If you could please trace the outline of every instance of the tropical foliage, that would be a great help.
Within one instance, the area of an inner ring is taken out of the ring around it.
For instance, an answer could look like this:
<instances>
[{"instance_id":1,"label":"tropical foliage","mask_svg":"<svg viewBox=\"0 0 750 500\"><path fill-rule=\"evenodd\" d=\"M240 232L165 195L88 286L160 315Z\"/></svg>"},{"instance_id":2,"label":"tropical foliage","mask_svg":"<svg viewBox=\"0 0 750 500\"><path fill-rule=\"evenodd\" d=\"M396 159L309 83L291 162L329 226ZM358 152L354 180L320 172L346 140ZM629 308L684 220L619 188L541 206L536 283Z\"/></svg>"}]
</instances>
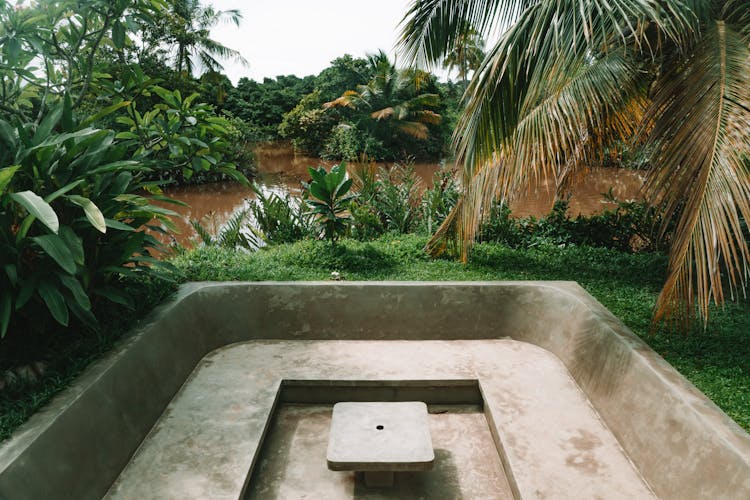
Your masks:
<instances>
[{"instance_id":1,"label":"tropical foliage","mask_svg":"<svg viewBox=\"0 0 750 500\"><path fill-rule=\"evenodd\" d=\"M368 65L373 76L367 83L346 91L339 97L324 104L325 108L349 108L357 112L352 116L353 126L382 143L386 151L397 151L404 147L406 137L422 141L426 140L430 134L429 125L438 125L442 118L433 110L439 105L439 95L435 92L424 92L430 85L432 76L422 71L409 69L399 70L383 51L368 56Z\"/></svg>"},{"instance_id":2,"label":"tropical foliage","mask_svg":"<svg viewBox=\"0 0 750 500\"><path fill-rule=\"evenodd\" d=\"M707 318L710 301L723 302L727 287L732 295L745 286L750 254L744 234L744 223L750 216L750 133L750 4L747 0L711 1L644 0L588 1L547 0L469 1L415 0L404 20L401 46L409 60L422 64L437 63L456 45L462 26L473 26L482 34L503 31L468 86L466 108L459 120L453 142L463 171L463 192L460 202L429 244L430 252L457 251L465 258L480 222L497 197L507 198L534 177L553 177L559 185L580 166L600 161L605 151L642 139L651 152L647 191L651 203L664 207L664 228L676 225L670 253L669 273L657 303L655 318L687 319L696 312Z\"/></svg>"},{"instance_id":3,"label":"tropical foliage","mask_svg":"<svg viewBox=\"0 0 750 500\"><path fill-rule=\"evenodd\" d=\"M466 26L462 27L451 48L442 60L442 64L443 68L457 71L460 83L468 84L469 73L476 71L481 64L485 56L484 51L485 43L477 31L470 27Z\"/></svg>"},{"instance_id":4,"label":"tropical foliage","mask_svg":"<svg viewBox=\"0 0 750 500\"><path fill-rule=\"evenodd\" d=\"M233 59L246 64L245 60L238 52L210 38L210 30L221 23L231 23L238 27L243 15L237 10L218 11L212 6L203 6L200 0L165 0L167 8L163 9L160 16L144 25L145 42L153 49L162 49L170 53L176 71L184 77L192 76L197 66L212 75L224 69L219 59Z\"/></svg>"},{"instance_id":5,"label":"tropical foliage","mask_svg":"<svg viewBox=\"0 0 750 500\"><path fill-rule=\"evenodd\" d=\"M308 170L312 179L307 188L309 196L305 201L311 208L311 214L315 217L315 221L322 230L323 235L334 245L339 236L345 233L348 229L347 222L351 219L348 212L349 204L357 196L349 192L354 179L348 178L345 165L341 163L332 167L328 173L323 166L316 169L309 166Z\"/></svg>"},{"instance_id":6,"label":"tropical foliage","mask_svg":"<svg viewBox=\"0 0 750 500\"><path fill-rule=\"evenodd\" d=\"M166 204L176 203L162 195L161 187L174 171L184 179L213 169L236 179L244 180L227 158L225 122L213 113L212 107L195 102L197 94L183 98L180 92L159 86L159 81L146 75L139 65L132 63L135 32L165 16L169 5L159 0L86 1L58 0L12 6L2 1L0 8L0 335L14 342L50 334L55 322L65 326L75 323L96 329L95 304L103 300L132 305L121 284L126 276L142 277L170 270L169 265L156 259L154 252L161 247L154 234L174 230Z\"/></svg>"}]
</instances>

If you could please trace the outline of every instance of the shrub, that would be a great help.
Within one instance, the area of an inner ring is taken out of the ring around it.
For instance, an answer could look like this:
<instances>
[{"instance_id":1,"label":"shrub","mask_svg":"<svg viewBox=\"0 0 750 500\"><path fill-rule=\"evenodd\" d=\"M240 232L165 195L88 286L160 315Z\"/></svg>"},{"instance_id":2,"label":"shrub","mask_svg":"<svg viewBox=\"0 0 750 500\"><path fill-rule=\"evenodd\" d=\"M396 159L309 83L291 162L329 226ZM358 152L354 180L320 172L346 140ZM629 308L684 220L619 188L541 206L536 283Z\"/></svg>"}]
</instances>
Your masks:
<instances>
[{"instance_id":1,"label":"shrub","mask_svg":"<svg viewBox=\"0 0 750 500\"><path fill-rule=\"evenodd\" d=\"M662 238L659 233L662 222L662 215L659 210L643 202L615 200L610 191L603 196L610 201L616 203L616 207L592 216L579 216L572 218L567 215L569 200L558 200L554 204L550 214L542 218L528 217L516 219L511 217L510 209L506 205L496 204L480 227L479 240L499 242L514 248L535 246L543 244L564 245L571 244L610 248L628 252L665 251L668 247L673 227L668 228Z\"/></svg>"},{"instance_id":2,"label":"shrub","mask_svg":"<svg viewBox=\"0 0 750 500\"><path fill-rule=\"evenodd\" d=\"M258 241L253 234L247 232L244 224L248 215L248 210L240 210L232 215L227 222L222 225L214 234L197 220L191 220L190 223L200 238L201 242L204 246L217 246L230 249L254 250L258 248Z\"/></svg>"},{"instance_id":3,"label":"shrub","mask_svg":"<svg viewBox=\"0 0 750 500\"><path fill-rule=\"evenodd\" d=\"M305 211L305 202L292 199L289 193L282 197L273 192L266 195L259 186L253 183L253 189L256 195L256 199L250 201L250 211L253 217L256 228L251 228L257 236L267 244L291 243L305 238L313 234L313 216Z\"/></svg>"},{"instance_id":4,"label":"shrub","mask_svg":"<svg viewBox=\"0 0 750 500\"><path fill-rule=\"evenodd\" d=\"M334 245L339 236L347 232L348 228L347 224L351 217L347 210L351 201L356 198L356 194L349 194L353 182L352 178L347 178L345 164L341 163L332 167L328 173L323 166L317 169L307 168L312 180L310 184L306 186L308 197L304 200L312 209L310 213L315 216L315 221L322 230L325 237Z\"/></svg>"},{"instance_id":5,"label":"shrub","mask_svg":"<svg viewBox=\"0 0 750 500\"><path fill-rule=\"evenodd\" d=\"M356 125L349 123L340 123L333 130L329 138L326 142L320 154L323 159L353 161L363 156L371 158L380 159L387 157L389 154L382 142L365 131L359 129Z\"/></svg>"},{"instance_id":6,"label":"shrub","mask_svg":"<svg viewBox=\"0 0 750 500\"><path fill-rule=\"evenodd\" d=\"M152 265L159 264L150 254L160 244L142 228L161 230L172 227L169 217L175 213L152 204L151 199L167 200L159 194L158 186L143 180L152 171L138 156L131 159L124 144L116 140L114 131L89 128L79 124L72 112L69 99L65 99L48 113L39 126L27 122L14 127L0 118L0 165L10 165L0 169L0 287L0 333L4 335L15 320L19 326L33 324L42 330L50 317L62 325L69 325L70 312L81 321L92 326L96 323L91 311L93 297L102 297L126 304L130 300L114 286L118 275L131 275L150 271Z\"/></svg>"},{"instance_id":7,"label":"shrub","mask_svg":"<svg viewBox=\"0 0 750 500\"><path fill-rule=\"evenodd\" d=\"M336 124L336 119L331 112L322 108L322 103L319 92L316 91L303 97L296 107L284 115L278 130L279 136L291 140L295 149L314 156L319 156L332 133Z\"/></svg>"},{"instance_id":8,"label":"shrub","mask_svg":"<svg viewBox=\"0 0 750 500\"><path fill-rule=\"evenodd\" d=\"M376 210L380 215L385 230L403 234L412 232L419 216L419 207L420 201L418 187L419 181L411 165L402 166L395 164L389 171L382 167L379 171L379 177L377 183L377 191L373 202Z\"/></svg>"},{"instance_id":9,"label":"shrub","mask_svg":"<svg viewBox=\"0 0 750 500\"><path fill-rule=\"evenodd\" d=\"M455 179L455 169L447 169L443 166L436 174L431 187L422 193L421 206L422 211L421 216L420 225L424 233L431 235L445 219L453 208L458 200L459 192L457 183Z\"/></svg>"}]
</instances>

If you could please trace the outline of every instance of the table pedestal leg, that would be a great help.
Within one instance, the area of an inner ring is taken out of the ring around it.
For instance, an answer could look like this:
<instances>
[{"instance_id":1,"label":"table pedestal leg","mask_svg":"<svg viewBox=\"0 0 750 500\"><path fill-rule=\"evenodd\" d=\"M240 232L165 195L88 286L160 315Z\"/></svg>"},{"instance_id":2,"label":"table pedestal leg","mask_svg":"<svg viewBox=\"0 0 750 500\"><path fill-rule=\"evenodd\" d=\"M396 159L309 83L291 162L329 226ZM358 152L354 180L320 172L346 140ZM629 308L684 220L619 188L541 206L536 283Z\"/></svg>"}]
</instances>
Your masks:
<instances>
[{"instance_id":1,"label":"table pedestal leg","mask_svg":"<svg viewBox=\"0 0 750 500\"><path fill-rule=\"evenodd\" d=\"M366 487L389 487L393 486L394 482L394 472L390 471L369 471L364 473Z\"/></svg>"}]
</instances>

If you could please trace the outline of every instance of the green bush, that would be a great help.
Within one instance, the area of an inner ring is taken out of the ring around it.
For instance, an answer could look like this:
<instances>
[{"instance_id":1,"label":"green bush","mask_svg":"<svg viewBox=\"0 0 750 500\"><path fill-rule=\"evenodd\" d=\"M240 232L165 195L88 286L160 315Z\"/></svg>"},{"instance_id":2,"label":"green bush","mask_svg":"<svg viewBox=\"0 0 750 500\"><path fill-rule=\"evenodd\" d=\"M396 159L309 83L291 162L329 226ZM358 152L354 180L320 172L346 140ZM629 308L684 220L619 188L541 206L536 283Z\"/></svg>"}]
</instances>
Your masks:
<instances>
[{"instance_id":1,"label":"green bush","mask_svg":"<svg viewBox=\"0 0 750 500\"><path fill-rule=\"evenodd\" d=\"M282 197L275 193L265 194L257 184L253 184L253 189L256 195L256 199L250 201L250 210L255 223L254 233L267 244L291 243L313 235L313 216L305 211L305 202L293 199L289 193Z\"/></svg>"},{"instance_id":2,"label":"green bush","mask_svg":"<svg viewBox=\"0 0 750 500\"><path fill-rule=\"evenodd\" d=\"M353 179L347 178L346 165L342 163L332 167L328 173L323 166L316 169L308 168L312 181L306 186L307 194L304 200L311 208L311 213L315 218L315 222L321 229L325 237L334 246L339 236L348 232L348 223L351 217L347 211L349 207L350 202L356 198L356 194L349 193L353 183Z\"/></svg>"},{"instance_id":3,"label":"green bush","mask_svg":"<svg viewBox=\"0 0 750 500\"><path fill-rule=\"evenodd\" d=\"M319 92L316 91L303 97L293 109L284 115L278 130L280 136L291 141L295 149L313 156L320 156L325 145L328 141L336 125L336 119L331 111L322 108L322 103Z\"/></svg>"},{"instance_id":4,"label":"green bush","mask_svg":"<svg viewBox=\"0 0 750 500\"><path fill-rule=\"evenodd\" d=\"M497 242L516 248L527 248L545 244L560 245L574 244L610 248L627 252L663 251L668 248L672 228L667 228L664 236L660 236L662 217L659 211L643 202L615 200L610 193L605 194L605 198L612 202L616 203L616 207L591 216L579 216L572 218L567 215L568 201L563 199L555 202L549 215L539 218L532 217L512 218L510 209L502 203L493 206L489 215L480 227L479 240Z\"/></svg>"},{"instance_id":5,"label":"green bush","mask_svg":"<svg viewBox=\"0 0 750 500\"><path fill-rule=\"evenodd\" d=\"M130 300L115 287L117 276L148 272L157 261L150 254L159 244L151 235L138 229L145 227L162 230L155 222L172 228L169 218L174 212L152 204L150 198L166 201L162 196L149 196L148 192L158 192L158 187L143 180L152 171L139 157L131 158L124 143L116 141L114 131L89 128L78 123L66 98L49 112L39 126L26 122L15 127L0 118L0 208L0 290L0 332L4 335L9 328L45 328L49 318L68 326L71 313L81 321L92 326L96 323L91 311L93 297L102 297L126 304Z\"/></svg>"},{"instance_id":6,"label":"green bush","mask_svg":"<svg viewBox=\"0 0 750 500\"><path fill-rule=\"evenodd\" d=\"M369 132L361 130L355 125L350 123L340 123L333 129L320 154L321 158L331 160L335 160L354 161L362 157L380 159L390 156L382 142L378 139L372 136Z\"/></svg>"},{"instance_id":7,"label":"green bush","mask_svg":"<svg viewBox=\"0 0 750 500\"><path fill-rule=\"evenodd\" d=\"M396 164L389 170L380 168L373 205L375 209L380 215L384 230L402 234L410 233L415 228L419 213L420 198L418 188L418 180L412 166L408 164L404 166Z\"/></svg>"},{"instance_id":8,"label":"green bush","mask_svg":"<svg viewBox=\"0 0 750 500\"><path fill-rule=\"evenodd\" d=\"M217 246L230 249L253 250L257 249L259 245L258 239L252 233L247 231L245 224L249 211L247 210L240 210L232 215L214 234L199 222L191 219L190 224L199 236L202 245L207 246Z\"/></svg>"}]
</instances>

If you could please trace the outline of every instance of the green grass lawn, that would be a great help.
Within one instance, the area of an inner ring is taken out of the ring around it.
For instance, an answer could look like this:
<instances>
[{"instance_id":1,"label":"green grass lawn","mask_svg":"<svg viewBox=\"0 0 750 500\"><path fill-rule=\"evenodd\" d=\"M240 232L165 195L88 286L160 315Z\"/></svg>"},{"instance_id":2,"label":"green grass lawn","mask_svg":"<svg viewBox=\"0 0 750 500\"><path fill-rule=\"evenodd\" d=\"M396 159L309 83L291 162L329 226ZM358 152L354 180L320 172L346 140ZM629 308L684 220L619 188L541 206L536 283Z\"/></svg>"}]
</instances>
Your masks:
<instances>
[{"instance_id":1,"label":"green grass lawn","mask_svg":"<svg viewBox=\"0 0 750 500\"><path fill-rule=\"evenodd\" d=\"M651 311L665 274L666 258L659 254L628 254L601 248L575 247L541 247L529 249L512 249L494 244L478 244L468 264L446 259L431 260L421 251L427 238L413 235L383 237L371 243L344 240L333 250L327 243L307 240L295 244L275 246L251 254L207 246L172 259L183 281L260 280L328 280L332 271L338 271L345 280L572 280L578 282L607 307L744 428L750 432L750 302L729 304L722 310L714 311L706 330L698 323L690 333L670 332L662 328L651 334L650 323ZM174 289L174 285L153 280L139 280L125 284L138 305L135 311L126 311L120 306L110 305L97 312L104 326L99 334L83 334L75 329L47 332L33 341L24 337L15 349L7 341L0 352L0 362L8 366L39 359L47 360L49 364L46 376L38 384L17 386L0 392L0 440L7 439L13 431L58 392L66 387L93 361L109 350L126 331Z\"/></svg>"},{"instance_id":2,"label":"green grass lawn","mask_svg":"<svg viewBox=\"0 0 750 500\"><path fill-rule=\"evenodd\" d=\"M333 270L349 280L576 280L744 428L750 431L750 305L747 301L730 304L713 312L705 332L701 324L695 324L693 331L686 333L651 328L651 312L665 275L666 257L660 254L629 254L602 248L576 247L542 247L531 249L512 249L492 244L477 244L468 265L445 259L431 260L422 251L427 238L411 235L385 236L371 243L344 241L333 251L325 242L309 241L269 248L250 254L215 248L202 248L176 258L174 262L189 281L214 280L327 280Z\"/></svg>"}]
</instances>

